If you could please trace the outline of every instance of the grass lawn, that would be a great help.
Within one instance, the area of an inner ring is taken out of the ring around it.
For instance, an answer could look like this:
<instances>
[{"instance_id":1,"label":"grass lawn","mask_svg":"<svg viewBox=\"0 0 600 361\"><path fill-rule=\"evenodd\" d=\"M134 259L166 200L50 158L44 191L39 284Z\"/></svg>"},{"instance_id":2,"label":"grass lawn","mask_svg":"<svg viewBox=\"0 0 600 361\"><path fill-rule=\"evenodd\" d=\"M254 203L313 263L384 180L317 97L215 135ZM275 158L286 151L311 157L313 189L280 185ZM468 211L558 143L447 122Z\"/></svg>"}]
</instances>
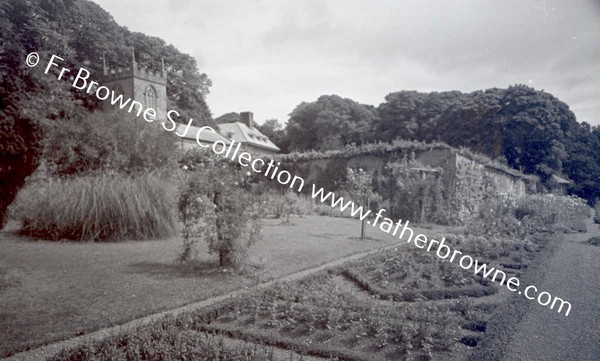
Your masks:
<instances>
[{"instance_id":1,"label":"grass lawn","mask_svg":"<svg viewBox=\"0 0 600 361\"><path fill-rule=\"evenodd\" d=\"M292 218L294 225L282 225L279 220L265 220L263 241L253 246L250 252L252 260L263 267L255 273L239 274L216 267L216 257L208 255L205 245L200 244L200 261L194 265L181 266L174 262L181 243L179 236L164 240L111 243L80 243L35 241L19 238L14 233L14 225L0 232L0 273L6 286L0 289L0 356L6 356L15 352L131 320L138 317L219 295L267 279L279 277L325 263L345 256L397 242L396 238L370 228L367 240L359 241L360 224L358 220L315 216L308 216L303 218ZM427 235L441 230L421 230Z\"/></svg>"},{"instance_id":2,"label":"grass lawn","mask_svg":"<svg viewBox=\"0 0 600 361\"><path fill-rule=\"evenodd\" d=\"M147 359L192 358L201 355L205 357L218 346L203 345L200 341L205 332L225 335L225 339L277 347L264 352L250 355L243 360L291 360L284 350L292 350L308 359L337 359L350 361L411 360L465 360L486 334L489 321L496 308L507 301L512 292L490 285L484 286L478 279L460 269L418 249L405 247L391 247L385 250L317 272L298 280L275 283L267 288L230 298L202 309L158 320L154 324L142 326L100 341L66 350L50 360L57 361L72 361L81 359L80 355L109 357L119 359L126 354L135 355L141 352ZM389 292L416 295L407 301L405 297L388 297ZM223 353L236 354L240 351L229 350L230 342L221 347ZM493 292L472 292L475 287L486 288ZM278 355L272 359L265 355L276 351ZM513 254L529 252L523 249L513 250ZM359 278L349 277L350 270ZM239 359L233 356L226 359Z\"/></svg>"}]
</instances>

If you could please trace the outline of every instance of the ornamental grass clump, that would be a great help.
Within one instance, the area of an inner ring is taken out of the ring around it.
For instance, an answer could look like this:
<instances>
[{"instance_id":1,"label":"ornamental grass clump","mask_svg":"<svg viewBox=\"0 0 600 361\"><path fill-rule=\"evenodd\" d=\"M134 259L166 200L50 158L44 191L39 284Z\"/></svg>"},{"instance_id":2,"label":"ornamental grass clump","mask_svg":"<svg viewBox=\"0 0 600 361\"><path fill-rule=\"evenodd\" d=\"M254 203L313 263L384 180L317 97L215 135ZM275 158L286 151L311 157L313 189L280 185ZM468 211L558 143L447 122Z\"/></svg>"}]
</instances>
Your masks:
<instances>
[{"instance_id":1,"label":"ornamental grass clump","mask_svg":"<svg viewBox=\"0 0 600 361\"><path fill-rule=\"evenodd\" d=\"M20 235L49 240L99 241L138 240L161 238L172 235L175 229L173 193L173 187L163 179L152 174L133 176L116 174L112 175L93 175L74 178L58 179L51 179L30 184L19 195L12 213L21 223Z\"/></svg>"}]
</instances>

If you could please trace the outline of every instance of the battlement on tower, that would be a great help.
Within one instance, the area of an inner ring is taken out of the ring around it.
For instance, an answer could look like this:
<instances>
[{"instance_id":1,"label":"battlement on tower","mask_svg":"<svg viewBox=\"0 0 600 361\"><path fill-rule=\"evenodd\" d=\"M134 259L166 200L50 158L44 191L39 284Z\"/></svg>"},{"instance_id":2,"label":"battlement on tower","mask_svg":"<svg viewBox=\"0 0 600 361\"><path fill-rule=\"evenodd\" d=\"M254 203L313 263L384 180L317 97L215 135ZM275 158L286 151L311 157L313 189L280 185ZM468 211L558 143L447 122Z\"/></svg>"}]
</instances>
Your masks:
<instances>
[{"instance_id":1,"label":"battlement on tower","mask_svg":"<svg viewBox=\"0 0 600 361\"><path fill-rule=\"evenodd\" d=\"M114 68L105 68L102 80L105 82L115 81L127 78L137 78L156 83L166 85L167 83L167 75L165 70L153 70L135 63L130 66L124 68L120 67Z\"/></svg>"},{"instance_id":2,"label":"battlement on tower","mask_svg":"<svg viewBox=\"0 0 600 361\"><path fill-rule=\"evenodd\" d=\"M155 119L166 119L168 102L167 89L167 71L162 60L162 70L155 70L142 66L136 62L134 51L132 49L130 66L126 67L119 67L111 68L107 67L106 60L103 55L102 63L102 76L99 81L105 86L118 94L122 94L125 100L128 98L143 105L144 108L151 108L155 110L156 114ZM110 101L104 101L102 105L103 109L107 110L114 109L115 105Z\"/></svg>"}]
</instances>

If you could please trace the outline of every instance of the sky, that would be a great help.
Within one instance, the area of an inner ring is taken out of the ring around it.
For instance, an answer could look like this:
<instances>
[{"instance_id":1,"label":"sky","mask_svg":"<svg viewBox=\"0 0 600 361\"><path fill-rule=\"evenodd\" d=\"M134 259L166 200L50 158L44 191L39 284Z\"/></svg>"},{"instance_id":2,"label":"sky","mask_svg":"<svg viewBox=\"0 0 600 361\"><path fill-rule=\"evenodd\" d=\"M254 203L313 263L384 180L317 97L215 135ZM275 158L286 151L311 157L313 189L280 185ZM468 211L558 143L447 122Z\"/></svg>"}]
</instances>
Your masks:
<instances>
[{"instance_id":1,"label":"sky","mask_svg":"<svg viewBox=\"0 0 600 361\"><path fill-rule=\"evenodd\" d=\"M402 90L435 91L458 90L465 92L496 87L505 88L513 84L526 84L554 95L568 104L579 120L600 125L600 0L348 0L205 0L195 1L169 0L93 0L110 13L118 23L131 30L162 38L196 59L200 73L206 73L213 83L206 101L215 117L228 112L252 111L257 122L275 118L285 123L295 107L302 102L312 102L322 95L335 94L366 104L379 105L389 93Z\"/></svg>"}]
</instances>

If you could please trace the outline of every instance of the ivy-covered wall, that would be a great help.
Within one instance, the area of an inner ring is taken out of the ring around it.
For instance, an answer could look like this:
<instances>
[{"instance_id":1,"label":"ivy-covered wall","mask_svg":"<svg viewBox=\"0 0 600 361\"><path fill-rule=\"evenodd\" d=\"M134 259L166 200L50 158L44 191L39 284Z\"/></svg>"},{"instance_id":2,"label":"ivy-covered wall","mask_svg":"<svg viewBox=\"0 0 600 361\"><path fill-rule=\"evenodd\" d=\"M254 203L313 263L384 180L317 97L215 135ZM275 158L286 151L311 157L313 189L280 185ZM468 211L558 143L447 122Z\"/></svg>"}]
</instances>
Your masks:
<instances>
[{"instance_id":1,"label":"ivy-covered wall","mask_svg":"<svg viewBox=\"0 0 600 361\"><path fill-rule=\"evenodd\" d=\"M327 191L343 191L347 168L362 169L372 174L374 181L374 190L382 196L383 201L374 206L387 209L389 215L397 218L408 219L412 222L435 222L445 224L457 224L475 214L488 199L503 195L508 197L517 198L536 190L537 181L535 177L525 175L481 157L446 146L432 146L428 148L421 145L397 147L383 151L347 152L336 152L327 157L327 153L316 153L309 156L288 155L280 158L283 167L293 173L302 177L308 186L313 183ZM305 187L306 192L310 192L311 187Z\"/></svg>"}]
</instances>

